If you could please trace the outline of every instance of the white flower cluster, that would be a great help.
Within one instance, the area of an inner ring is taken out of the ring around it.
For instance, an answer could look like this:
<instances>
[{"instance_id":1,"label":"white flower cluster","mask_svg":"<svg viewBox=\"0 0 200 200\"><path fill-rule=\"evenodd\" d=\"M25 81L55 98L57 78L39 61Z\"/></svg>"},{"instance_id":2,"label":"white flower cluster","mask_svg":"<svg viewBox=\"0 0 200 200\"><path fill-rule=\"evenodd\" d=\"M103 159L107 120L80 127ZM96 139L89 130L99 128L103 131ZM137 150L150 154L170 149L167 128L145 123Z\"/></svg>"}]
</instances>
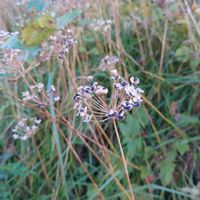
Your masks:
<instances>
[{"instance_id":1,"label":"white flower cluster","mask_svg":"<svg viewBox=\"0 0 200 200\"><path fill-rule=\"evenodd\" d=\"M3 51L2 49L3 56L1 60L1 61L4 65L9 66L16 62L19 62L21 60L20 57L22 53L23 52L19 49L4 49Z\"/></svg>"},{"instance_id":2,"label":"white flower cluster","mask_svg":"<svg viewBox=\"0 0 200 200\"><path fill-rule=\"evenodd\" d=\"M31 137L35 135L35 134L38 129L38 127L41 122L41 120L36 118L24 118L20 120L12 131L13 133L13 135L12 135L14 139L17 139L26 140Z\"/></svg>"},{"instance_id":3,"label":"white flower cluster","mask_svg":"<svg viewBox=\"0 0 200 200\"><path fill-rule=\"evenodd\" d=\"M19 49L2 49L0 52L0 71L4 73L5 74L10 74L15 75L19 73L21 64L23 62L22 57L23 59L23 52Z\"/></svg>"},{"instance_id":4,"label":"white flower cluster","mask_svg":"<svg viewBox=\"0 0 200 200\"><path fill-rule=\"evenodd\" d=\"M48 42L44 42L42 45L42 48L40 52L39 57L40 62L45 62L49 60L50 60L50 59L52 56L54 52L54 47L53 45L49 45Z\"/></svg>"},{"instance_id":5,"label":"white flower cluster","mask_svg":"<svg viewBox=\"0 0 200 200\"><path fill-rule=\"evenodd\" d=\"M75 104L74 108L77 109L77 116L81 116L84 120L84 122L88 122L96 119L99 121L105 121L109 119L124 120L126 112L130 111L135 108L141 105L142 99L141 94L145 92L137 86L139 83L139 79L132 76L128 81L124 80L118 73L116 69L110 71L112 76L112 80L114 81L113 86L113 95L109 103L106 103L110 100L107 96L108 92L108 89L101 86L96 82L91 81L88 85L79 87L75 96L74 95L74 100Z\"/></svg>"},{"instance_id":6,"label":"white flower cluster","mask_svg":"<svg viewBox=\"0 0 200 200\"><path fill-rule=\"evenodd\" d=\"M50 89L45 91L43 83L38 83L38 84L30 86L30 91L24 91L22 94L22 100L24 103L31 102L35 105L40 108L44 108L50 103L50 99L51 95L52 95L54 103L60 100L60 97L56 95L56 91L55 86L51 85Z\"/></svg>"},{"instance_id":7,"label":"white flower cluster","mask_svg":"<svg viewBox=\"0 0 200 200\"><path fill-rule=\"evenodd\" d=\"M57 54L60 59L63 59L65 55L73 45L77 44L77 40L74 37L73 31L69 29L61 31L59 31L57 32L53 35L49 37L49 41L45 43L43 43L42 48L42 49L39 56L42 63L50 59L54 54L54 53Z\"/></svg>"},{"instance_id":8,"label":"white flower cluster","mask_svg":"<svg viewBox=\"0 0 200 200\"><path fill-rule=\"evenodd\" d=\"M111 19L106 20L100 19L98 20L94 20L94 21L90 26L90 28L96 31L100 31L106 34L111 30L112 23L113 23Z\"/></svg>"},{"instance_id":9,"label":"white flower cluster","mask_svg":"<svg viewBox=\"0 0 200 200\"><path fill-rule=\"evenodd\" d=\"M116 68L116 64L119 63L120 60L119 59L117 56L110 56L109 55L105 56L105 57L101 59L100 64L100 66L99 66L101 70L111 70L115 68Z\"/></svg>"}]
</instances>

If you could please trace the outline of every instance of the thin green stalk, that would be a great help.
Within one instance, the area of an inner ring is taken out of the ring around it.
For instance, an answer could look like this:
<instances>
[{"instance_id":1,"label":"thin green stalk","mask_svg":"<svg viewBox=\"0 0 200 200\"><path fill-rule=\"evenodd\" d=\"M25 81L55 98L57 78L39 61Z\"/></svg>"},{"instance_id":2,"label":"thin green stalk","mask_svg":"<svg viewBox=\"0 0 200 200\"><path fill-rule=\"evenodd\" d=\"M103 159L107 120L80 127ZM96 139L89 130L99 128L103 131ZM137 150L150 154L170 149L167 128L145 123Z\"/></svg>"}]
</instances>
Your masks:
<instances>
[{"instance_id":1,"label":"thin green stalk","mask_svg":"<svg viewBox=\"0 0 200 200\"><path fill-rule=\"evenodd\" d=\"M53 102L53 98L51 94L50 99L50 112L52 119L52 129L53 135L55 142L56 147L58 155L58 160L60 164L60 167L62 179L64 191L64 196L65 196L67 200L69 199L68 195L68 191L66 185L65 175L64 164L62 158L62 150L59 137L57 128L56 123L56 116L54 107ZM49 75L48 86L50 87L52 80L52 73L49 73Z\"/></svg>"},{"instance_id":2,"label":"thin green stalk","mask_svg":"<svg viewBox=\"0 0 200 200\"><path fill-rule=\"evenodd\" d=\"M117 127L116 122L117 121L113 120L114 127L118 142L121 154L121 158L124 166L126 178L127 178L129 188L131 195L131 199L134 200L135 200L134 194L133 193L131 184L128 171L127 165L123 150L121 142L119 135L119 133Z\"/></svg>"}]
</instances>

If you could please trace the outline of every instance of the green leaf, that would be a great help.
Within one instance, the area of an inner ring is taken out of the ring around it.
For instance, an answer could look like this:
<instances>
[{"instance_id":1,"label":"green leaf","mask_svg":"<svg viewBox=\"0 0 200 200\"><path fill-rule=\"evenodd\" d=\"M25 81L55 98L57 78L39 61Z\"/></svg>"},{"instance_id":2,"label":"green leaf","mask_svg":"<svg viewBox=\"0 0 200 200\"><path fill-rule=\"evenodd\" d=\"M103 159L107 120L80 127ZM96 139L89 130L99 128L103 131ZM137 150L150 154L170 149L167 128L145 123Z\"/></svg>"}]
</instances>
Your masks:
<instances>
[{"instance_id":1,"label":"green leaf","mask_svg":"<svg viewBox=\"0 0 200 200\"><path fill-rule=\"evenodd\" d=\"M149 120L146 114L146 112L145 112L143 107L140 107L136 109L136 115L139 121L142 125L147 125L149 122Z\"/></svg>"},{"instance_id":2,"label":"green leaf","mask_svg":"<svg viewBox=\"0 0 200 200\"><path fill-rule=\"evenodd\" d=\"M137 133L139 129L140 131L140 128L137 120L135 123L133 116L130 114L129 113L126 117L125 121L124 122L120 122L119 124L119 128L121 133L126 136L131 135L136 131Z\"/></svg>"},{"instance_id":3,"label":"green leaf","mask_svg":"<svg viewBox=\"0 0 200 200\"><path fill-rule=\"evenodd\" d=\"M95 42L95 38L93 34L90 33L82 35L83 40L88 43L92 43Z\"/></svg>"},{"instance_id":4,"label":"green leaf","mask_svg":"<svg viewBox=\"0 0 200 200\"><path fill-rule=\"evenodd\" d=\"M60 17L57 18L57 28L62 29L68 24L81 15L82 11L79 9L75 9L65 14Z\"/></svg>"},{"instance_id":5,"label":"green leaf","mask_svg":"<svg viewBox=\"0 0 200 200\"><path fill-rule=\"evenodd\" d=\"M141 173L140 171L141 175L140 173L142 179L144 179L148 176L152 175L152 171L150 165L146 166L141 167Z\"/></svg>"},{"instance_id":6,"label":"green leaf","mask_svg":"<svg viewBox=\"0 0 200 200\"><path fill-rule=\"evenodd\" d=\"M125 120L124 121L119 123L119 127L122 134L125 135L133 135L131 134L137 135L141 132L142 126L147 125L149 121L147 116L142 107L135 109L134 115L129 114L127 115Z\"/></svg>"},{"instance_id":7,"label":"green leaf","mask_svg":"<svg viewBox=\"0 0 200 200\"><path fill-rule=\"evenodd\" d=\"M83 46L78 46L78 51L81 53L86 52L88 50Z\"/></svg>"},{"instance_id":8,"label":"green leaf","mask_svg":"<svg viewBox=\"0 0 200 200\"><path fill-rule=\"evenodd\" d=\"M93 186L92 188L92 184L89 188L88 186L87 197L89 199L93 199L91 198L95 199L93 197L95 193L96 195L96 190Z\"/></svg>"},{"instance_id":9,"label":"green leaf","mask_svg":"<svg viewBox=\"0 0 200 200\"><path fill-rule=\"evenodd\" d=\"M28 46L35 46L39 45L44 41L52 34L56 31L56 26L54 22L54 18L47 14L45 14L27 23L25 27L22 29L21 33L20 38L25 45Z\"/></svg>"},{"instance_id":10,"label":"green leaf","mask_svg":"<svg viewBox=\"0 0 200 200\"><path fill-rule=\"evenodd\" d=\"M0 46L0 49L11 49L9 48L16 49L22 49L23 47L22 43L20 41L17 36L13 36L11 37Z\"/></svg>"},{"instance_id":11,"label":"green leaf","mask_svg":"<svg viewBox=\"0 0 200 200\"><path fill-rule=\"evenodd\" d=\"M200 59L192 59L191 61L190 59L190 64L191 68L193 71L194 73L197 69L197 68L200 64Z\"/></svg>"},{"instance_id":12,"label":"green leaf","mask_svg":"<svg viewBox=\"0 0 200 200\"><path fill-rule=\"evenodd\" d=\"M19 49L23 51L24 52L24 56L23 61L27 62L31 62L36 56L40 50L40 47L38 46L28 47L22 44L18 38L17 36L14 36L10 38L4 43L0 46L0 49ZM13 75L11 74L7 74L5 75L1 74L0 77L11 76Z\"/></svg>"},{"instance_id":13,"label":"green leaf","mask_svg":"<svg viewBox=\"0 0 200 200\"><path fill-rule=\"evenodd\" d=\"M182 114L180 114L180 118L178 122L179 125L182 126L188 125L191 124L189 125L196 124L200 124L199 120L197 116L190 116Z\"/></svg>"},{"instance_id":14,"label":"green leaf","mask_svg":"<svg viewBox=\"0 0 200 200\"><path fill-rule=\"evenodd\" d=\"M173 173L175 168L175 165L173 163L165 162L165 166L164 164L163 167L161 169L162 182L164 185L168 185L171 181L173 177Z\"/></svg>"},{"instance_id":15,"label":"green leaf","mask_svg":"<svg viewBox=\"0 0 200 200\"><path fill-rule=\"evenodd\" d=\"M189 147L188 143L184 143L180 141L177 141L175 144L175 149L182 155L186 153L189 149Z\"/></svg>"},{"instance_id":16,"label":"green leaf","mask_svg":"<svg viewBox=\"0 0 200 200\"><path fill-rule=\"evenodd\" d=\"M133 138L125 137L123 141L124 142L126 142L128 151L128 156L132 157L130 158L134 157L137 152L141 152L140 151L142 148L142 140L139 136L139 138Z\"/></svg>"},{"instance_id":17,"label":"green leaf","mask_svg":"<svg viewBox=\"0 0 200 200\"><path fill-rule=\"evenodd\" d=\"M81 26L86 26L90 24L91 22L91 20L87 19L81 19L78 24Z\"/></svg>"},{"instance_id":18,"label":"green leaf","mask_svg":"<svg viewBox=\"0 0 200 200\"><path fill-rule=\"evenodd\" d=\"M192 52L190 48L186 46L181 46L180 48L176 50L176 59L181 62L183 63L187 62L190 58L191 52Z\"/></svg>"},{"instance_id":19,"label":"green leaf","mask_svg":"<svg viewBox=\"0 0 200 200\"><path fill-rule=\"evenodd\" d=\"M120 132L123 134L122 143L127 146L128 154L131 157L133 157L137 152L141 150L142 146L142 140L140 136L141 126L140 120L138 119L138 115L137 117L130 114L128 114L124 122L120 122L119 125Z\"/></svg>"},{"instance_id":20,"label":"green leaf","mask_svg":"<svg viewBox=\"0 0 200 200\"><path fill-rule=\"evenodd\" d=\"M170 151L166 159L162 161L161 161L159 166L160 170L161 180L164 185L167 185L172 181L174 169L175 169L175 164L173 163L176 157L176 151Z\"/></svg>"},{"instance_id":21,"label":"green leaf","mask_svg":"<svg viewBox=\"0 0 200 200\"><path fill-rule=\"evenodd\" d=\"M200 81L199 77L194 75L186 76L176 76L167 74L167 81L173 84L199 84L200 82Z\"/></svg>"},{"instance_id":22,"label":"green leaf","mask_svg":"<svg viewBox=\"0 0 200 200\"><path fill-rule=\"evenodd\" d=\"M19 163L9 163L11 164L1 165L0 167L0 171L3 171L7 173L11 174L15 176L20 176L24 177L29 174L35 174L31 171L30 171L26 168L27 167Z\"/></svg>"},{"instance_id":23,"label":"green leaf","mask_svg":"<svg viewBox=\"0 0 200 200\"><path fill-rule=\"evenodd\" d=\"M99 55L99 52L97 48L95 47L94 47L90 49L88 53L88 54Z\"/></svg>"},{"instance_id":24,"label":"green leaf","mask_svg":"<svg viewBox=\"0 0 200 200\"><path fill-rule=\"evenodd\" d=\"M43 0L29 0L26 5L26 10L29 12L33 10L40 12L46 10L47 6L48 8L49 3L47 1Z\"/></svg>"},{"instance_id":25,"label":"green leaf","mask_svg":"<svg viewBox=\"0 0 200 200\"><path fill-rule=\"evenodd\" d=\"M145 160L149 160L154 154L155 156L155 150L150 146L145 146L144 149L144 158Z\"/></svg>"}]
</instances>

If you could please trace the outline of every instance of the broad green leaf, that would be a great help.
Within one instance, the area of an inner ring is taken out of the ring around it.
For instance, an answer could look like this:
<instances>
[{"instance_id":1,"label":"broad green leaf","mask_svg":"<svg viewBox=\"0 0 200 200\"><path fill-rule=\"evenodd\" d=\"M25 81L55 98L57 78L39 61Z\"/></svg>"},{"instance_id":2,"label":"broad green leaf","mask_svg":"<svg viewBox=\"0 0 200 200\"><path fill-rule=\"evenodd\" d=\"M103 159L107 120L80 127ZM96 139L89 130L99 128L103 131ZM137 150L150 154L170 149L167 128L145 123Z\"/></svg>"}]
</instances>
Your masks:
<instances>
[{"instance_id":1,"label":"broad green leaf","mask_svg":"<svg viewBox=\"0 0 200 200\"><path fill-rule=\"evenodd\" d=\"M75 9L73 10L68 12L60 17L57 18L57 28L62 29L68 24L74 20L81 15L82 11L79 9Z\"/></svg>"},{"instance_id":2,"label":"broad green leaf","mask_svg":"<svg viewBox=\"0 0 200 200\"><path fill-rule=\"evenodd\" d=\"M140 151L142 147L142 141L141 137L137 138L133 138L125 137L123 141L124 143L126 139L126 141L128 152L128 156L133 157L134 157L137 152L141 152Z\"/></svg>"},{"instance_id":3,"label":"broad green leaf","mask_svg":"<svg viewBox=\"0 0 200 200\"><path fill-rule=\"evenodd\" d=\"M167 158L165 160L161 161L159 166L160 170L160 174L162 183L165 185L167 185L172 181L174 169L175 169L175 164L173 163L176 157L176 151L171 151L170 153L169 151Z\"/></svg>"},{"instance_id":4,"label":"broad green leaf","mask_svg":"<svg viewBox=\"0 0 200 200\"><path fill-rule=\"evenodd\" d=\"M125 136L134 134L133 133L134 129L133 129L133 123L134 119L132 115L130 114L128 114L125 119L124 122L120 122L119 125L119 126L121 133ZM136 131L139 129L138 126L138 123L136 126L138 127L134 127L135 128L137 129Z\"/></svg>"},{"instance_id":5,"label":"broad green leaf","mask_svg":"<svg viewBox=\"0 0 200 200\"><path fill-rule=\"evenodd\" d=\"M37 19L30 21L23 29L20 37L23 43L28 46L35 46L39 45L44 41L53 33L56 31L56 25L55 25L53 17L47 14L46 14L44 15L43 15Z\"/></svg>"},{"instance_id":6,"label":"broad green leaf","mask_svg":"<svg viewBox=\"0 0 200 200\"><path fill-rule=\"evenodd\" d=\"M137 135L141 132L142 128L142 125L144 125L148 124L149 121L143 108L141 107L139 108L138 108L134 111L134 115L128 114L123 122L120 122L119 125L120 131L121 131L123 135L133 135L131 134Z\"/></svg>"},{"instance_id":7,"label":"broad green leaf","mask_svg":"<svg viewBox=\"0 0 200 200\"><path fill-rule=\"evenodd\" d=\"M130 157L133 157L136 153L137 152L142 148L142 140L140 136L141 126L140 120L138 119L139 118L130 114L128 114L124 122L120 122L119 125L120 132L121 132L123 136L122 141L123 144L127 146L127 148L128 152L127 152Z\"/></svg>"},{"instance_id":8,"label":"broad green leaf","mask_svg":"<svg viewBox=\"0 0 200 200\"><path fill-rule=\"evenodd\" d=\"M23 47L22 43L20 41L17 36L13 36L11 37L0 46L0 49L11 49L9 48L16 49L22 49Z\"/></svg>"},{"instance_id":9,"label":"broad green leaf","mask_svg":"<svg viewBox=\"0 0 200 200\"><path fill-rule=\"evenodd\" d=\"M175 149L182 155L188 151L189 150L189 146L188 143L184 143L180 141L177 141L175 144Z\"/></svg>"}]
</instances>

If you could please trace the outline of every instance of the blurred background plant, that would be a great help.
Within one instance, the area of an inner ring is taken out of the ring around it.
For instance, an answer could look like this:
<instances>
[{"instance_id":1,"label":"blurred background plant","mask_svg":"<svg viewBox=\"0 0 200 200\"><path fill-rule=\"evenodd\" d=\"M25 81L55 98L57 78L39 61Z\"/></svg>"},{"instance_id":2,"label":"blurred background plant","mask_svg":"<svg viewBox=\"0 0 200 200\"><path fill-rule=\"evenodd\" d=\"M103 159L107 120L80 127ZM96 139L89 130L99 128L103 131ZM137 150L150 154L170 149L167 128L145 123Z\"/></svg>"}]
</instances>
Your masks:
<instances>
[{"instance_id":1,"label":"blurred background plant","mask_svg":"<svg viewBox=\"0 0 200 200\"><path fill-rule=\"evenodd\" d=\"M200 199L200 138L199 134L200 126L199 120L200 106L200 3L196 0L141 0L113 1L103 0L99 1L83 0L79 1L73 0L9 0L0 2L1 9L0 18L0 124L0 199L109 199L130 199L128 185L120 155L120 151L114 131L112 121L85 124L81 118L76 116L76 112L73 108L73 99L81 77L93 76L102 86L110 89L111 82L108 73L99 69L109 64L104 57L112 56L119 59L115 64L119 73L128 80L129 76L139 77L141 81L140 86L144 91L143 102L142 106L128 113L125 119L117 124L129 172L130 180L136 199L164 199L169 200ZM16 138L16 130L19 126L19 121L23 132L26 136L23 141Z\"/></svg>"}]
</instances>

